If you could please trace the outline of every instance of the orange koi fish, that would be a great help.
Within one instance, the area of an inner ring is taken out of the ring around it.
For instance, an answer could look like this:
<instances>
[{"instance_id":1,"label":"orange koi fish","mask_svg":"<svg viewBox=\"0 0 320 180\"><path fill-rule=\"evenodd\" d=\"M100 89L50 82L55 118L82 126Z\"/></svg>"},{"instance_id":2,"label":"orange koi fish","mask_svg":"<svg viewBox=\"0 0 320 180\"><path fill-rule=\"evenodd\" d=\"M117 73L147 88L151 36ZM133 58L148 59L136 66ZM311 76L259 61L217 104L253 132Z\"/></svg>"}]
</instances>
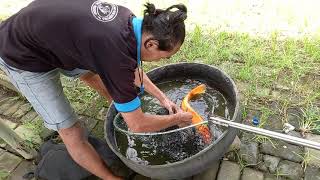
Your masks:
<instances>
[{"instance_id":1,"label":"orange koi fish","mask_svg":"<svg viewBox=\"0 0 320 180\"><path fill-rule=\"evenodd\" d=\"M204 84L202 84L193 89L187 94L183 100L181 105L182 109L183 110L187 112L191 112L193 116L192 119L192 124L196 124L202 122L203 120L203 118L192 108L188 102L191 99L195 96L199 94L205 93L206 87ZM211 140L212 136L210 131L207 125L204 124L196 126L196 129L200 134L205 143L209 143Z\"/></svg>"}]
</instances>

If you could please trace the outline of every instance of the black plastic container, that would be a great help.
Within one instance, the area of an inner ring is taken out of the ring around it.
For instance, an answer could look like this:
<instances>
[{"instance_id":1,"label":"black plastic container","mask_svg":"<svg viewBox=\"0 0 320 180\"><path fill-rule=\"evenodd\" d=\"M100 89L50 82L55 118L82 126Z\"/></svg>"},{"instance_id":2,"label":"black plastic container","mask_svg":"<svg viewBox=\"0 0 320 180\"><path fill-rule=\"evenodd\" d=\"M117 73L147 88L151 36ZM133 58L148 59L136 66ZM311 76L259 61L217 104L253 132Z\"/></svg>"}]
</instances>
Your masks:
<instances>
[{"instance_id":1,"label":"black plastic container","mask_svg":"<svg viewBox=\"0 0 320 180\"><path fill-rule=\"evenodd\" d=\"M192 157L173 163L161 165L144 165L138 164L128 159L120 153L117 149L114 134L113 120L117 114L115 107L111 105L107 113L105 124L105 137L108 144L113 152L130 168L138 173L151 178L160 179L178 179L188 177L199 173L205 170L213 164L218 162L223 156L233 141L238 131L234 128L228 128L218 139L203 150ZM154 69L147 73L149 78L155 83L168 82L166 81L181 79L193 79L202 81L220 91L228 101L231 121L237 122L241 122L241 115L239 101L239 95L236 86L232 79L225 73L213 66L196 63L178 63L168 65Z\"/></svg>"}]
</instances>

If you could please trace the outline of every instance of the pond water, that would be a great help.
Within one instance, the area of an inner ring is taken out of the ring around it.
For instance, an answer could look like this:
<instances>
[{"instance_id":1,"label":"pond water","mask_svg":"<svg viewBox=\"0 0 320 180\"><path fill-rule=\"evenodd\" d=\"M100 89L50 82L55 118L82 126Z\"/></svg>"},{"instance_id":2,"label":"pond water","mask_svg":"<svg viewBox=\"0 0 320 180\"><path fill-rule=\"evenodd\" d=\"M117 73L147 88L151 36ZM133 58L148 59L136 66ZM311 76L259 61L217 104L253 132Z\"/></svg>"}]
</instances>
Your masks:
<instances>
[{"instance_id":1,"label":"pond water","mask_svg":"<svg viewBox=\"0 0 320 180\"><path fill-rule=\"evenodd\" d=\"M224 129L212 123L207 123L213 137L211 142L205 143L197 132L194 126L182 130L177 127L171 127L161 131L159 135L152 135L148 134L144 135L127 134L123 131L117 130L117 127L124 130L128 130L127 125L119 114L115 119L115 136L118 149L123 155L139 164L150 165L158 165L176 162L192 156L204 149L220 137ZM189 102L196 112L198 112L206 122L212 114L214 114L229 119L229 110L227 101L222 94L213 88L208 86L205 94L200 95ZM197 80L188 80L182 81L179 80L158 84L157 85L173 102L180 106L183 99L190 90L203 83ZM160 106L158 100L147 94L141 97L142 105L142 110L146 113L162 115L167 114L167 110ZM167 133L163 134L163 132L171 132Z\"/></svg>"}]
</instances>

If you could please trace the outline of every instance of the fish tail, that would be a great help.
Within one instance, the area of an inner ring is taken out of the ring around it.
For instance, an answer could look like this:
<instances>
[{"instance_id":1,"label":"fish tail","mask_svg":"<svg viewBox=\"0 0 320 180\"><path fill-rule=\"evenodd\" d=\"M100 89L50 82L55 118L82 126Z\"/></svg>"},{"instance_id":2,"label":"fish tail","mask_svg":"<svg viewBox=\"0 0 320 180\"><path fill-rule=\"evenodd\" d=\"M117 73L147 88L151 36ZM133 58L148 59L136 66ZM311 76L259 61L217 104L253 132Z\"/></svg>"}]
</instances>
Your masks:
<instances>
[{"instance_id":1,"label":"fish tail","mask_svg":"<svg viewBox=\"0 0 320 180\"><path fill-rule=\"evenodd\" d=\"M192 98L192 96L200 94L205 93L206 89L206 85L204 84L202 84L198 86L190 91L190 98Z\"/></svg>"},{"instance_id":2,"label":"fish tail","mask_svg":"<svg viewBox=\"0 0 320 180\"><path fill-rule=\"evenodd\" d=\"M201 125L197 128L199 133L201 134L202 138L203 139L205 143L210 143L212 139L212 135L209 129L206 125Z\"/></svg>"}]
</instances>

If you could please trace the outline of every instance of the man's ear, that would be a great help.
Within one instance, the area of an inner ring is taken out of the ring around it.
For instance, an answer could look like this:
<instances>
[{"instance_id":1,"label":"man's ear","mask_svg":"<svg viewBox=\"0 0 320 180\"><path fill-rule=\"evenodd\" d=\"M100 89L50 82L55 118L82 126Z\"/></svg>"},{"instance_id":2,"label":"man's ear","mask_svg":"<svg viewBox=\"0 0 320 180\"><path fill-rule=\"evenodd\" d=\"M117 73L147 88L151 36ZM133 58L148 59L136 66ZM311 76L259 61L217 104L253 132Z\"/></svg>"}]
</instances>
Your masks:
<instances>
[{"instance_id":1,"label":"man's ear","mask_svg":"<svg viewBox=\"0 0 320 180\"><path fill-rule=\"evenodd\" d=\"M153 50L156 49L154 50L158 49L159 43L158 41L150 38L151 39L147 39L144 44L145 48L145 49L149 50Z\"/></svg>"}]
</instances>

